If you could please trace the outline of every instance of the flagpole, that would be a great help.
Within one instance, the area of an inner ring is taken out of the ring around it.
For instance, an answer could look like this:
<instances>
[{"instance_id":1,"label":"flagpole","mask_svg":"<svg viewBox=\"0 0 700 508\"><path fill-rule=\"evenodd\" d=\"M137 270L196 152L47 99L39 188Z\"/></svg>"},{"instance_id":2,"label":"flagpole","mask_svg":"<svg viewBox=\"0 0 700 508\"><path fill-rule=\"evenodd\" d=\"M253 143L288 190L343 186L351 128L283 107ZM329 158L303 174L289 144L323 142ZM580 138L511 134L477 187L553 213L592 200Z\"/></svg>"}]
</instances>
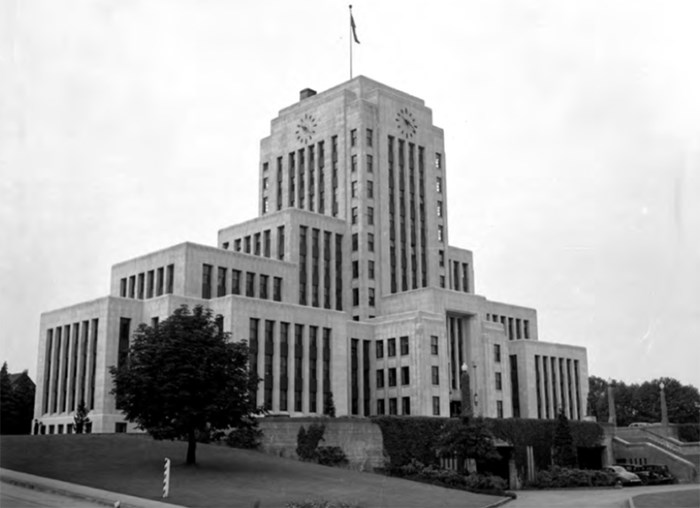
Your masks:
<instances>
[{"instance_id":1,"label":"flagpole","mask_svg":"<svg viewBox=\"0 0 700 508\"><path fill-rule=\"evenodd\" d=\"M352 6L350 3L349 7L350 17L351 23L350 21L349 32L349 52L350 60L349 58L350 74L350 78L351 80L353 76L352 61L352 47L353 43L352 22Z\"/></svg>"}]
</instances>

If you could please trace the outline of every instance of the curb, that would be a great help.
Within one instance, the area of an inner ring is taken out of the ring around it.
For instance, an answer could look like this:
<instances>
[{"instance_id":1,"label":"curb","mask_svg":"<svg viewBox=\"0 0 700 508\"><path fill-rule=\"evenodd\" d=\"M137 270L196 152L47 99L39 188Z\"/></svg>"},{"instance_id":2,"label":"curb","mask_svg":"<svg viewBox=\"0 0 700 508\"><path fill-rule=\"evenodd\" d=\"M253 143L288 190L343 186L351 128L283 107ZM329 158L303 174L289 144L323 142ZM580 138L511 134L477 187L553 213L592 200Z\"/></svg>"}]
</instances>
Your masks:
<instances>
[{"instance_id":1,"label":"curb","mask_svg":"<svg viewBox=\"0 0 700 508\"><path fill-rule=\"evenodd\" d=\"M16 471L0 468L0 482L7 483L34 490L53 493L72 498L85 500L112 507L118 502L120 508L182 508L182 506L167 503L94 488Z\"/></svg>"},{"instance_id":2,"label":"curb","mask_svg":"<svg viewBox=\"0 0 700 508\"><path fill-rule=\"evenodd\" d=\"M481 508L496 508L504 505L514 500L514 498L508 497L507 497L500 500L490 504L483 507Z\"/></svg>"}]
</instances>

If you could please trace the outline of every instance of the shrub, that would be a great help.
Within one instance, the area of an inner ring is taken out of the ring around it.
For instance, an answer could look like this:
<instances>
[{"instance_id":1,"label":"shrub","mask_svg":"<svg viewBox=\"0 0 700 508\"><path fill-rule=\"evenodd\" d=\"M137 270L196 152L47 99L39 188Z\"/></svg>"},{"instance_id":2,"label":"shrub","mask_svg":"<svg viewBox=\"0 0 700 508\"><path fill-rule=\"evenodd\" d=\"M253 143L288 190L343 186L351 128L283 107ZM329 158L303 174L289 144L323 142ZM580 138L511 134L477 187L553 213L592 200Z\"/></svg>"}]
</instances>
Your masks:
<instances>
[{"instance_id":1,"label":"shrub","mask_svg":"<svg viewBox=\"0 0 700 508\"><path fill-rule=\"evenodd\" d=\"M256 449L260 447L263 432L258 427L258 419L245 417L241 422L241 425L231 430L226 437L226 445L236 448L249 449Z\"/></svg>"},{"instance_id":2,"label":"shrub","mask_svg":"<svg viewBox=\"0 0 700 508\"><path fill-rule=\"evenodd\" d=\"M547 470L539 471L536 476L535 480L527 484L528 487L541 489L552 488L584 487L595 486L606 486L613 485L615 480L615 474L594 470L585 470L553 466Z\"/></svg>"},{"instance_id":3,"label":"shrub","mask_svg":"<svg viewBox=\"0 0 700 508\"><path fill-rule=\"evenodd\" d=\"M468 490L489 491L504 491L507 487L506 481L502 478L497 476L480 474L470 474L465 479L465 484Z\"/></svg>"},{"instance_id":4,"label":"shrub","mask_svg":"<svg viewBox=\"0 0 700 508\"><path fill-rule=\"evenodd\" d=\"M347 465L348 460L342 448L335 446L324 446L322 447L318 447L315 454L316 461L321 465L334 466L340 466Z\"/></svg>"},{"instance_id":5,"label":"shrub","mask_svg":"<svg viewBox=\"0 0 700 508\"><path fill-rule=\"evenodd\" d=\"M426 465L414 459L407 464L398 469L397 472L402 477L416 481L438 485L444 487L471 491L505 495L505 491L507 484L505 480L497 476L480 474L473 474L465 476L453 470L445 469L440 468L434 465Z\"/></svg>"},{"instance_id":6,"label":"shrub","mask_svg":"<svg viewBox=\"0 0 700 508\"><path fill-rule=\"evenodd\" d=\"M379 425L383 438L384 450L388 456L389 460L387 467L389 473L395 474L403 466L407 465L414 459L424 464L437 464L437 458L435 450L440 432L447 419L439 418L386 416L373 418L374 422Z\"/></svg>"},{"instance_id":7,"label":"shrub","mask_svg":"<svg viewBox=\"0 0 700 508\"><path fill-rule=\"evenodd\" d=\"M308 432L302 425L300 428L297 437L297 445L296 452L300 459L304 461L316 461L316 453L319 442L323 440L323 435L325 431L325 424L314 424L309 425Z\"/></svg>"},{"instance_id":8,"label":"shrub","mask_svg":"<svg viewBox=\"0 0 700 508\"><path fill-rule=\"evenodd\" d=\"M677 426L678 430L678 437L680 441L687 442L696 442L700 441L700 425L693 423L688 424L680 424Z\"/></svg>"}]
</instances>

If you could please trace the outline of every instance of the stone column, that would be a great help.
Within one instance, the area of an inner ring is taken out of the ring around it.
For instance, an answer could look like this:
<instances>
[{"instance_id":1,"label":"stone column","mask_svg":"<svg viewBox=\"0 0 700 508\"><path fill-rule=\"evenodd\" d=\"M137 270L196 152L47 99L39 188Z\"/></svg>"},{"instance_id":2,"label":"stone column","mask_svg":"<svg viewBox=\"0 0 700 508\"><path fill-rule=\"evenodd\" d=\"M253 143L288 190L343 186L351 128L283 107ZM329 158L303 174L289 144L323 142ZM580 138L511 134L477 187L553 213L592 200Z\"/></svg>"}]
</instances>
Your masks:
<instances>
[{"instance_id":1,"label":"stone column","mask_svg":"<svg viewBox=\"0 0 700 508\"><path fill-rule=\"evenodd\" d=\"M616 426L617 424L615 407L614 396L614 387L612 381L609 381L607 389L608 396L609 416L608 422Z\"/></svg>"},{"instance_id":2,"label":"stone column","mask_svg":"<svg viewBox=\"0 0 700 508\"><path fill-rule=\"evenodd\" d=\"M660 390L660 394L661 416L661 422L664 427L668 427L669 422L668 419L668 415L666 399L665 394L665 385L662 380L659 386Z\"/></svg>"}]
</instances>

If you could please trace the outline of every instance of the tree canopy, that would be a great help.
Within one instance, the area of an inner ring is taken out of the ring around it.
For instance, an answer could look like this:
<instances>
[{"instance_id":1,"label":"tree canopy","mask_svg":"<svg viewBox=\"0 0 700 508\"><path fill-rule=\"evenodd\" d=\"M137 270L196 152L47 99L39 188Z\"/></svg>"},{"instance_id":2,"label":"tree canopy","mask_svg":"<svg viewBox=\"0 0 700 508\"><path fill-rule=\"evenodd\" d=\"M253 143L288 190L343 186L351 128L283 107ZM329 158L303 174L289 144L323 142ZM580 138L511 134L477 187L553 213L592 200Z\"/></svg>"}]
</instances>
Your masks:
<instances>
[{"instance_id":1,"label":"tree canopy","mask_svg":"<svg viewBox=\"0 0 700 508\"><path fill-rule=\"evenodd\" d=\"M117 407L125 413L127 420L135 423L157 439L184 439L188 441L186 464L196 464L196 445L198 433L210 433L238 425L243 418L256 412L254 394L259 379L248 371L248 348L245 342L231 341L229 333L223 332L211 310L196 305L191 312L184 304L165 320L153 326L141 324L133 336L126 361L120 366L109 368L116 387L111 391L116 395Z\"/></svg>"},{"instance_id":2,"label":"tree canopy","mask_svg":"<svg viewBox=\"0 0 700 508\"><path fill-rule=\"evenodd\" d=\"M556 425L553 441L553 461L555 465L563 467L575 467L577 463L576 452L573 443L573 438L568 420L563 410L559 410L557 425Z\"/></svg>"},{"instance_id":3,"label":"tree canopy","mask_svg":"<svg viewBox=\"0 0 700 508\"><path fill-rule=\"evenodd\" d=\"M1 399L0 406L0 434L30 434L34 409L35 387L26 370L20 374L9 374L6 361L0 370L0 395Z\"/></svg>"},{"instance_id":4,"label":"tree canopy","mask_svg":"<svg viewBox=\"0 0 700 508\"><path fill-rule=\"evenodd\" d=\"M691 385L684 385L674 378L665 377L638 384L627 384L621 381L612 380L617 422L618 426L626 426L634 422L644 422L653 423L661 421L660 395L660 383L664 382L669 419L669 423L697 423L698 413L695 404L700 402L700 394L697 388ZM590 415L595 416L598 422L607 422L609 417L607 390L609 382L596 376L589 376L588 410Z\"/></svg>"}]
</instances>

